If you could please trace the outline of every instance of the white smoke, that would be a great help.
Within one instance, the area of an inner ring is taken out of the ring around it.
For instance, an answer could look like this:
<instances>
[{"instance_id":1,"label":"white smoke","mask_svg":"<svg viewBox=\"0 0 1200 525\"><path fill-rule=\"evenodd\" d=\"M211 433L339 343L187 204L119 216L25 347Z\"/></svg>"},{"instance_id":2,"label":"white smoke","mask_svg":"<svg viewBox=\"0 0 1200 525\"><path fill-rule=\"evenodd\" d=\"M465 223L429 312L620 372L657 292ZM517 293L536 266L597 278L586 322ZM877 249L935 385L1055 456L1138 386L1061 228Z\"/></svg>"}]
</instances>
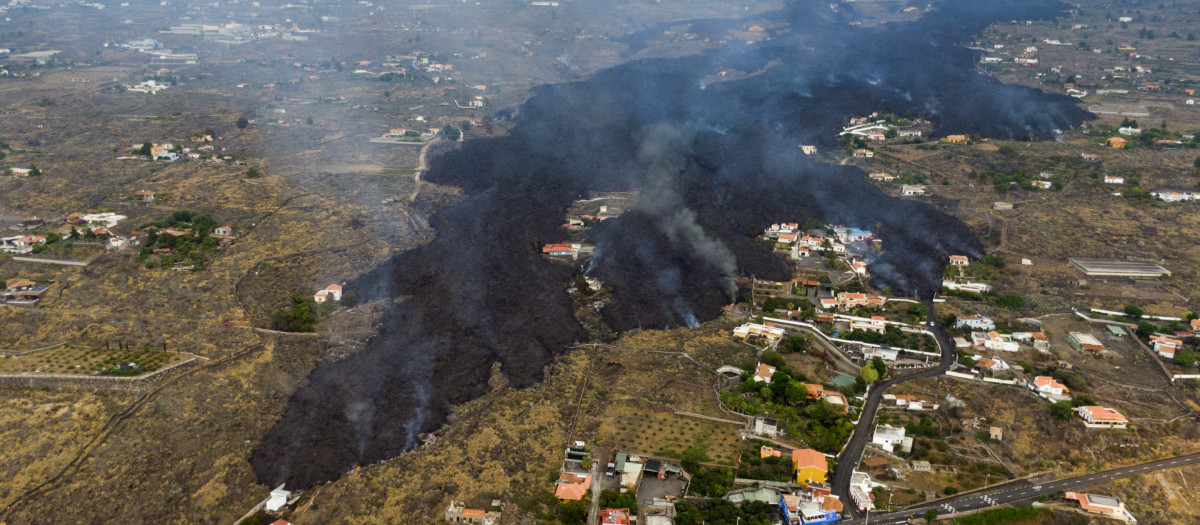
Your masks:
<instances>
[{"instance_id":1,"label":"white smoke","mask_svg":"<svg viewBox=\"0 0 1200 525\"><path fill-rule=\"evenodd\" d=\"M696 213L687 206L676 187L676 176L684 165L692 137L692 131L659 123L644 131L637 154L637 160L647 166L645 186L636 205L639 210L654 218L655 225L673 244L686 247L690 253L717 268L721 273L727 295L730 300L736 299L736 257L723 243L707 234L697 221Z\"/></svg>"}]
</instances>

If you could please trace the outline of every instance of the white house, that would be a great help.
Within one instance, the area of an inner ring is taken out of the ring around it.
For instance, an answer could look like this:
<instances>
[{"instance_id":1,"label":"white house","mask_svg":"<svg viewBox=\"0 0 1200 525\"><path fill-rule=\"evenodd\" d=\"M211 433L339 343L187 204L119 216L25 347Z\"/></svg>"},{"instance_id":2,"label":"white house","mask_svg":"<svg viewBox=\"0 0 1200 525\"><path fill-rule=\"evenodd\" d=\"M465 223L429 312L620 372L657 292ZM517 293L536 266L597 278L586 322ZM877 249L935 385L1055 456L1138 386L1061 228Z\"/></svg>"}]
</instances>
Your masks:
<instances>
[{"instance_id":1,"label":"white house","mask_svg":"<svg viewBox=\"0 0 1200 525\"><path fill-rule=\"evenodd\" d=\"M925 185L901 185L901 195L908 196L920 196L925 194Z\"/></svg>"},{"instance_id":2,"label":"white house","mask_svg":"<svg viewBox=\"0 0 1200 525\"><path fill-rule=\"evenodd\" d=\"M1119 127L1118 132L1122 135L1126 135L1128 136L1141 134L1143 130L1141 128L1129 127Z\"/></svg>"},{"instance_id":3,"label":"white house","mask_svg":"<svg viewBox=\"0 0 1200 525\"><path fill-rule=\"evenodd\" d=\"M961 328L965 326L969 327L974 330L995 330L995 322L988 317L976 315L958 317L956 321L956 328Z\"/></svg>"},{"instance_id":4,"label":"white house","mask_svg":"<svg viewBox=\"0 0 1200 525\"><path fill-rule=\"evenodd\" d=\"M890 425L884 424L877 427L872 438L872 444L877 445L891 454L898 445L901 453L908 453L911 449L913 438L905 436L906 431L904 427L893 427Z\"/></svg>"},{"instance_id":5,"label":"white house","mask_svg":"<svg viewBox=\"0 0 1200 525\"><path fill-rule=\"evenodd\" d=\"M335 302L339 302L342 297L342 286L337 284L331 284L325 288L316 292L314 295L314 301L317 303L322 303L329 299L333 300Z\"/></svg>"},{"instance_id":6,"label":"white house","mask_svg":"<svg viewBox=\"0 0 1200 525\"><path fill-rule=\"evenodd\" d=\"M227 236L231 235L232 231L231 226L227 225L223 225L214 229L214 234L217 235Z\"/></svg>"},{"instance_id":7,"label":"white house","mask_svg":"<svg viewBox=\"0 0 1200 525\"><path fill-rule=\"evenodd\" d=\"M733 330L733 336L743 340L756 339L764 339L769 342L773 343L781 339L785 334L785 330L770 324L766 325L754 323L746 323Z\"/></svg>"},{"instance_id":8,"label":"white house","mask_svg":"<svg viewBox=\"0 0 1200 525\"><path fill-rule=\"evenodd\" d=\"M1125 180L1123 177L1111 175L1105 175L1104 179L1104 183L1109 184L1124 184Z\"/></svg>"},{"instance_id":9,"label":"white house","mask_svg":"<svg viewBox=\"0 0 1200 525\"><path fill-rule=\"evenodd\" d=\"M959 255L949 255L949 261L950 265L957 266L969 266L969 259L967 256Z\"/></svg>"},{"instance_id":10,"label":"white house","mask_svg":"<svg viewBox=\"0 0 1200 525\"><path fill-rule=\"evenodd\" d=\"M1084 420L1085 427L1090 428L1126 428L1128 421L1124 416L1114 409L1100 406L1081 406L1075 408L1075 412Z\"/></svg>"},{"instance_id":11,"label":"white house","mask_svg":"<svg viewBox=\"0 0 1200 525\"><path fill-rule=\"evenodd\" d=\"M115 228L119 222L127 218L126 216L116 214L109 212L94 214L85 214L80 216L79 219L90 225L102 225L106 228Z\"/></svg>"},{"instance_id":12,"label":"white house","mask_svg":"<svg viewBox=\"0 0 1200 525\"><path fill-rule=\"evenodd\" d=\"M899 356L899 350L889 348L867 347L863 350L864 360L871 360L875 358L879 358L886 362L895 362Z\"/></svg>"},{"instance_id":13,"label":"white house","mask_svg":"<svg viewBox=\"0 0 1200 525\"><path fill-rule=\"evenodd\" d=\"M850 330L862 330L873 331L882 334L886 332L886 327L885 318L881 316L872 316L868 319L860 318L852 318L850 322Z\"/></svg>"},{"instance_id":14,"label":"white house","mask_svg":"<svg viewBox=\"0 0 1200 525\"><path fill-rule=\"evenodd\" d=\"M769 384L773 375L775 374L777 368L763 363L759 363L754 373L753 380L763 382Z\"/></svg>"},{"instance_id":15,"label":"white house","mask_svg":"<svg viewBox=\"0 0 1200 525\"><path fill-rule=\"evenodd\" d=\"M800 145L800 148L805 155L813 155L817 153L817 147L814 145Z\"/></svg>"},{"instance_id":16,"label":"white house","mask_svg":"<svg viewBox=\"0 0 1200 525\"><path fill-rule=\"evenodd\" d=\"M285 506L291 496L290 492L283 489L283 484L277 488L271 491L270 495L265 504L265 507L268 512L277 512Z\"/></svg>"},{"instance_id":17,"label":"white house","mask_svg":"<svg viewBox=\"0 0 1200 525\"><path fill-rule=\"evenodd\" d=\"M1036 376L1033 381L1033 387L1036 392L1052 395L1059 396L1065 395L1070 392L1067 387L1048 376Z\"/></svg>"},{"instance_id":18,"label":"white house","mask_svg":"<svg viewBox=\"0 0 1200 525\"><path fill-rule=\"evenodd\" d=\"M986 293L991 290L991 286L983 283L967 282L954 282L944 281L943 286L950 290L979 294Z\"/></svg>"}]
</instances>

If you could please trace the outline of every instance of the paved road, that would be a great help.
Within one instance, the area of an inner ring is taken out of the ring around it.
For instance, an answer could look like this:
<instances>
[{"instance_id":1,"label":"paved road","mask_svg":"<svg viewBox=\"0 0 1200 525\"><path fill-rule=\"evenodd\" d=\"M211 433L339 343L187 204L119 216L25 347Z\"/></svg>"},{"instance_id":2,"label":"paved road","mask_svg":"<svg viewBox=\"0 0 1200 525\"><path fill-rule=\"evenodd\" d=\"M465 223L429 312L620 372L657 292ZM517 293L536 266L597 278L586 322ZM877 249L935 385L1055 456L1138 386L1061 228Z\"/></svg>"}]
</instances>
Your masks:
<instances>
[{"instance_id":1,"label":"paved road","mask_svg":"<svg viewBox=\"0 0 1200 525\"><path fill-rule=\"evenodd\" d=\"M982 490L947 499L911 507L902 511L872 515L870 520L871 524L904 524L910 515L919 517L930 508L936 508L941 515L1005 505L1021 506L1031 504L1039 495L1063 491L1076 490L1139 474L1147 473L1200 463L1200 453L1196 453L1132 466L1109 470L1087 475L1040 483L1028 480L1020 480L998 485ZM848 525L863 523L864 519L849 519L840 523Z\"/></svg>"},{"instance_id":2,"label":"paved road","mask_svg":"<svg viewBox=\"0 0 1200 525\"><path fill-rule=\"evenodd\" d=\"M893 385L919 378L941 375L955 363L957 357L954 344L940 326L932 327L925 327L934 333L942 353L940 364L936 367L912 374L890 378L872 387L864 404L860 419L851 438L839 457L838 466L832 484L832 492L840 497L841 501L848 502L846 509L847 517L857 517L858 513L853 507L849 492L850 480L853 471L862 457L866 442L870 439L872 427L879 404L885 391ZM932 301L926 301L929 319L937 319Z\"/></svg>"}]
</instances>

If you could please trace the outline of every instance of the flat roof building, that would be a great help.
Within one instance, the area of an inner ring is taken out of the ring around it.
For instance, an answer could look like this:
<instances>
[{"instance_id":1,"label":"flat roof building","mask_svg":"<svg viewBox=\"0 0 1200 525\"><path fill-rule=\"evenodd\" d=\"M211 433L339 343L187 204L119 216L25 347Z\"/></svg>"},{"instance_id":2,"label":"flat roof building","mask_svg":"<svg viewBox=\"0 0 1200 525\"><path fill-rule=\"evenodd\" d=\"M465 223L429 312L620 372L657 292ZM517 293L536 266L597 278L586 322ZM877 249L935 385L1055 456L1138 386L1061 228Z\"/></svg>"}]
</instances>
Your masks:
<instances>
[{"instance_id":1,"label":"flat roof building","mask_svg":"<svg viewBox=\"0 0 1200 525\"><path fill-rule=\"evenodd\" d=\"M1146 261L1128 261L1116 259L1090 258L1069 258L1069 264L1090 276L1104 276L1142 278L1154 278L1171 275L1170 271L1158 264Z\"/></svg>"}]
</instances>

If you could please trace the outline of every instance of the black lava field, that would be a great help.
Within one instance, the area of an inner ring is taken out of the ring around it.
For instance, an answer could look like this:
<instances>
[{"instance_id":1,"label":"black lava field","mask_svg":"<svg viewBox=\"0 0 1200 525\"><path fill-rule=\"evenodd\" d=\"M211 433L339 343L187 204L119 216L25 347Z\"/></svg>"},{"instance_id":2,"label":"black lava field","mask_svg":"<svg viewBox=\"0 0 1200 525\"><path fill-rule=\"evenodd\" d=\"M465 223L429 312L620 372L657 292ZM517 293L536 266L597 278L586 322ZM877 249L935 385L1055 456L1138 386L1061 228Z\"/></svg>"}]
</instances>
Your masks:
<instances>
[{"instance_id":1,"label":"black lava field","mask_svg":"<svg viewBox=\"0 0 1200 525\"><path fill-rule=\"evenodd\" d=\"M976 70L978 54L959 45L995 20L1053 18L1065 5L1042 0L942 1L919 21L866 28L848 25L853 12L832 12L826 2L798 2L766 17L786 21L790 30L765 43L729 46L683 58L637 60L597 73L585 81L539 87L525 104L510 111L514 126L500 138L469 140L433 159L427 181L461 187L467 197L432 217L438 236L426 246L404 253L348 285L365 298L407 297L389 308L381 331L362 352L312 370L308 384L292 396L280 422L262 440L251 460L261 482L302 487L337 478L348 469L392 457L419 445L418 435L442 426L453 405L484 394L493 362L499 362L511 385L535 384L552 357L586 336L575 318L567 287L575 269L543 260L538 244L565 240L564 213L573 201L600 191L643 190L638 205L619 218L606 221L590 233L597 250L589 273L614 287L613 299L601 316L614 329L679 327L712 319L739 295L732 278L748 275L779 280L790 278L786 264L746 233L750 226L809 219L873 230L885 246L869 268L875 283L897 293L930 296L938 287L946 253L981 254L980 244L961 222L921 202L891 198L870 184L859 169L820 162L800 153L799 143L830 149L845 117L878 111L930 118L939 133L974 133L989 137L1052 139L1052 130L1073 128L1089 116L1071 98L1000 83ZM715 82L722 70L753 73Z\"/></svg>"}]
</instances>

